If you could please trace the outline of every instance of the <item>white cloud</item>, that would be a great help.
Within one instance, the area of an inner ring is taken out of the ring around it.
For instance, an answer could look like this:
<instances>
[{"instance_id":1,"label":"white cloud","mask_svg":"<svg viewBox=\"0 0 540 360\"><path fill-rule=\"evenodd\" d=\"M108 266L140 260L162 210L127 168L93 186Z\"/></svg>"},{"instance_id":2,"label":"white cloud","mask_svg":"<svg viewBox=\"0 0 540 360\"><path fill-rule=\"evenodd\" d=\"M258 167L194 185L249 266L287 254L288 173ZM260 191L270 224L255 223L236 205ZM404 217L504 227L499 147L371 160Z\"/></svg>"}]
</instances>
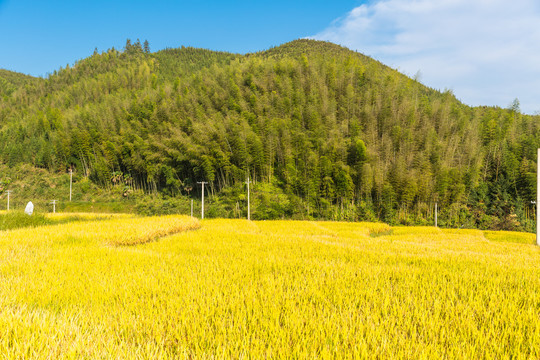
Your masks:
<instances>
[{"instance_id":1,"label":"white cloud","mask_svg":"<svg viewBox=\"0 0 540 360\"><path fill-rule=\"evenodd\" d=\"M520 100L522 111L532 113L540 110L540 4L535 0L378 0L359 6L342 18L335 21L325 30L312 37L316 39L327 40L355 49L411 76L420 70L424 84L439 89L451 88L459 99L470 105L497 105L506 108L516 97Z\"/></svg>"}]
</instances>

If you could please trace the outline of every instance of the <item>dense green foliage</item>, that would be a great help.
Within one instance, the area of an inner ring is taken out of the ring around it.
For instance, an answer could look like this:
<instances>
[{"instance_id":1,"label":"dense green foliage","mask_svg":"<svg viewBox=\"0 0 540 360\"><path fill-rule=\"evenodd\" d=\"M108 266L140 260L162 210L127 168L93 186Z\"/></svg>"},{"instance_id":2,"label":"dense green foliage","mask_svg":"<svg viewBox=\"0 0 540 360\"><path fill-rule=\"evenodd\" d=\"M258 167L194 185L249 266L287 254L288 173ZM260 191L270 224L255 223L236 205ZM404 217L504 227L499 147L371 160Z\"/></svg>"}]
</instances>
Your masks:
<instances>
[{"instance_id":1,"label":"dense green foliage","mask_svg":"<svg viewBox=\"0 0 540 360\"><path fill-rule=\"evenodd\" d=\"M2 97L4 101L8 101L10 96L19 88L24 88L29 89L45 80L36 78L18 73L0 69L0 97Z\"/></svg>"},{"instance_id":2,"label":"dense green foliage","mask_svg":"<svg viewBox=\"0 0 540 360\"><path fill-rule=\"evenodd\" d=\"M103 188L119 188L127 197L130 192L160 193L163 197L192 197L201 194L196 181L208 181L216 216L242 216L245 212L245 183L248 173L254 184L255 218L280 218L284 217L365 220L379 219L390 223L431 224L435 200L440 205L440 225L533 230L531 202L535 195L536 148L540 147L540 117L520 114L518 101L508 108L470 107L460 103L450 91L435 91L363 55L324 41L298 40L263 52L239 55L192 48L169 49L150 54L148 46L128 42L123 52L112 49L95 55L37 81L0 72L0 162L12 168L26 164L64 174L69 167ZM188 202L184 200L179 208L186 209Z\"/></svg>"}]
</instances>

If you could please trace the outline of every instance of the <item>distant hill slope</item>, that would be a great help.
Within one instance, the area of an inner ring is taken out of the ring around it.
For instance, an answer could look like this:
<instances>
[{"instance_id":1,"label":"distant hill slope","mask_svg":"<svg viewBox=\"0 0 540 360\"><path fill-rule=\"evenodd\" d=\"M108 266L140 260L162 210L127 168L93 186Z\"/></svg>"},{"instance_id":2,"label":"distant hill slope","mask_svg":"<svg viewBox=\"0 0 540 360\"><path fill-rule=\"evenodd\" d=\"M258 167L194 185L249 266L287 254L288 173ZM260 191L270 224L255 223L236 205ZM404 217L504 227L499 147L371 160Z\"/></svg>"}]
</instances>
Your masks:
<instances>
[{"instance_id":1,"label":"distant hill slope","mask_svg":"<svg viewBox=\"0 0 540 360\"><path fill-rule=\"evenodd\" d=\"M0 96L9 96L18 89L26 86L35 85L42 81L42 79L37 78L19 73L6 70L0 69Z\"/></svg>"},{"instance_id":2,"label":"distant hill slope","mask_svg":"<svg viewBox=\"0 0 540 360\"><path fill-rule=\"evenodd\" d=\"M219 66L223 66L227 65L239 55L224 52L218 52L205 49L201 49L190 47L184 47L176 49L168 49L162 50L153 54L159 65L159 76L163 79L173 79L180 73L192 73L214 65Z\"/></svg>"},{"instance_id":3,"label":"distant hill slope","mask_svg":"<svg viewBox=\"0 0 540 360\"><path fill-rule=\"evenodd\" d=\"M35 81L33 80L37 79L31 76L11 71L2 69L0 69L0 78L1 78L5 81L17 86L23 85L28 82Z\"/></svg>"},{"instance_id":4,"label":"distant hill slope","mask_svg":"<svg viewBox=\"0 0 540 360\"><path fill-rule=\"evenodd\" d=\"M248 174L268 194L267 201L277 207L265 217L308 217L343 219L381 219L391 223L428 223L432 221L434 201L442 210L441 219L453 225L531 229L533 223L528 216L535 191L536 148L540 146L539 116L521 115L518 104L509 109L485 107L471 108L459 102L451 92L431 89L366 56L331 43L309 40L297 40L262 52L240 55L193 48L169 49L153 53L145 52L139 44L128 44L123 51L112 50L94 55L29 86L16 76L8 84L18 91L5 91L0 107L0 161L12 167L28 164L53 171L64 171L71 166L103 187L120 181L130 187L172 195L192 195L197 181L206 180L215 196L223 196L224 215L232 214L236 203L244 201L242 187Z\"/></svg>"}]
</instances>

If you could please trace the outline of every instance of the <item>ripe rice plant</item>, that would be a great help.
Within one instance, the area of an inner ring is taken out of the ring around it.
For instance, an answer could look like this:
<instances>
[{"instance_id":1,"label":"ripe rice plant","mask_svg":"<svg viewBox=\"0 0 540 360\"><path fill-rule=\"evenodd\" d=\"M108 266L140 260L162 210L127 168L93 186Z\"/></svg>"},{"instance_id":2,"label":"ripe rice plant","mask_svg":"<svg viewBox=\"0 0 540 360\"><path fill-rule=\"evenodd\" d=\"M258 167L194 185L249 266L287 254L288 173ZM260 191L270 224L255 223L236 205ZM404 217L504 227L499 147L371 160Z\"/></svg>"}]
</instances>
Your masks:
<instances>
[{"instance_id":1,"label":"ripe rice plant","mask_svg":"<svg viewBox=\"0 0 540 360\"><path fill-rule=\"evenodd\" d=\"M37 213L32 216L28 216L22 211L12 211L0 213L0 230L6 230L25 227L33 227L46 225L53 224L54 222L42 214Z\"/></svg>"},{"instance_id":2,"label":"ripe rice plant","mask_svg":"<svg viewBox=\"0 0 540 360\"><path fill-rule=\"evenodd\" d=\"M106 219L110 219L113 215L109 214L79 213L34 213L30 216L21 211L2 211L0 214L0 230L5 230L29 227L35 227L49 225L60 224L75 221L84 221ZM117 219L123 217L127 217L132 215L114 215Z\"/></svg>"},{"instance_id":3,"label":"ripe rice plant","mask_svg":"<svg viewBox=\"0 0 540 360\"><path fill-rule=\"evenodd\" d=\"M384 224L291 221L198 220L176 216L140 218L114 216L109 219L14 230L0 232L0 352L7 358L327 358L540 358L540 249L525 242L529 235L514 233L504 241L505 233L427 228L391 228Z\"/></svg>"}]
</instances>

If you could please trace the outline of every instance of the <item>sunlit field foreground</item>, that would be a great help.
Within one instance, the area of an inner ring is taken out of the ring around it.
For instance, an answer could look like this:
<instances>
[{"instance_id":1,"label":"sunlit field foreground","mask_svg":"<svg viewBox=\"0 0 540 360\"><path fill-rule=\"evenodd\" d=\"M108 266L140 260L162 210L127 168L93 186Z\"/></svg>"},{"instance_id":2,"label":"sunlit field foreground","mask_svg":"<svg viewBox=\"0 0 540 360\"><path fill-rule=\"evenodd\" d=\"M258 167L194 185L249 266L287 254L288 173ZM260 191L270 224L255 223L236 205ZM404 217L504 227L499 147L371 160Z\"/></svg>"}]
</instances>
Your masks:
<instances>
[{"instance_id":1,"label":"sunlit field foreground","mask_svg":"<svg viewBox=\"0 0 540 360\"><path fill-rule=\"evenodd\" d=\"M105 219L89 219L56 225L0 231L0 354L7 358L308 358L449 358L540 358L540 250L533 245L535 235L429 228L391 228L383 224L279 221L253 222L238 220L198 220L177 216L141 218L129 216L115 216Z\"/></svg>"}]
</instances>

